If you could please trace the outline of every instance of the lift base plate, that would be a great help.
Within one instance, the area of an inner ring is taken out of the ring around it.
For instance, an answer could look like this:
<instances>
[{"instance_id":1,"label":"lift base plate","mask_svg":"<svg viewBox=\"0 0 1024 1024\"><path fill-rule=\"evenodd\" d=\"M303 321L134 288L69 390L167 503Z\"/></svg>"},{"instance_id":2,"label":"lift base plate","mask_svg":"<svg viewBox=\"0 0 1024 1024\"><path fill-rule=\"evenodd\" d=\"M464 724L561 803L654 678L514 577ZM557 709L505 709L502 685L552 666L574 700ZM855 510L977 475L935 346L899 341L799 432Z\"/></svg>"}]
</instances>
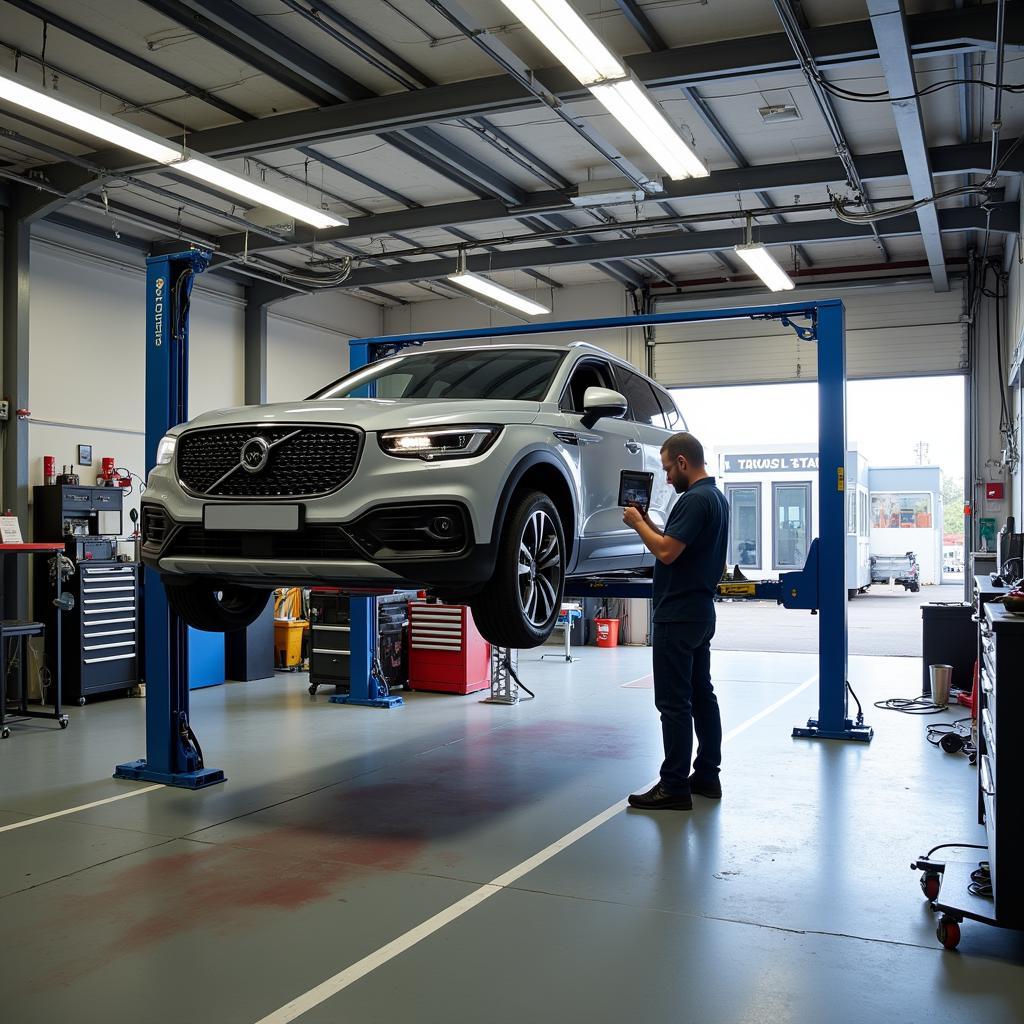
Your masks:
<instances>
[{"instance_id":1,"label":"lift base plate","mask_svg":"<svg viewBox=\"0 0 1024 1024\"><path fill-rule=\"evenodd\" d=\"M388 709L403 706L404 702L403 698L399 696L392 696L364 699L353 698L346 694L335 694L328 698L329 703L371 707Z\"/></svg>"},{"instance_id":2,"label":"lift base plate","mask_svg":"<svg viewBox=\"0 0 1024 1024\"><path fill-rule=\"evenodd\" d=\"M117 778L160 783L170 786L195 790L226 781L226 777L222 769L205 768L192 772L162 772L148 768L146 758L136 760L116 765L113 777Z\"/></svg>"},{"instance_id":3,"label":"lift base plate","mask_svg":"<svg viewBox=\"0 0 1024 1024\"><path fill-rule=\"evenodd\" d=\"M820 727L817 720L810 719L805 727L795 727L791 735L795 738L809 738L847 740L867 743L873 739L873 728L869 726L856 726L848 720L844 728L839 730L827 730Z\"/></svg>"}]
</instances>

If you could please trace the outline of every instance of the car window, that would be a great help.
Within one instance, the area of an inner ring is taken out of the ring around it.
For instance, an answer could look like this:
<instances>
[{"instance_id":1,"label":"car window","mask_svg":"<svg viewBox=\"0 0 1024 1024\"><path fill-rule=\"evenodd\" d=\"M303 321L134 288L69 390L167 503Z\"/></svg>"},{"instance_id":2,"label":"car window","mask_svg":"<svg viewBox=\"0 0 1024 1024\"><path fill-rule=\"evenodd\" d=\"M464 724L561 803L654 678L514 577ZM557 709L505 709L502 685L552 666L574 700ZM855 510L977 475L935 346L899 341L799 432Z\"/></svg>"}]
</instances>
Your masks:
<instances>
[{"instance_id":1,"label":"car window","mask_svg":"<svg viewBox=\"0 0 1024 1024\"><path fill-rule=\"evenodd\" d=\"M590 387L614 388L613 382L607 365L593 361L579 363L573 371L563 393L559 406L562 411L583 414L585 392Z\"/></svg>"},{"instance_id":2,"label":"car window","mask_svg":"<svg viewBox=\"0 0 1024 1024\"><path fill-rule=\"evenodd\" d=\"M652 388L644 378L620 366L616 366L616 373L620 381L622 391L629 402L631 418L639 422L665 428L665 417Z\"/></svg>"},{"instance_id":3,"label":"car window","mask_svg":"<svg viewBox=\"0 0 1024 1024\"><path fill-rule=\"evenodd\" d=\"M655 395L661 406L663 411L666 428L675 431L679 431L685 429L685 424L670 394L661 388L655 387Z\"/></svg>"},{"instance_id":4,"label":"car window","mask_svg":"<svg viewBox=\"0 0 1024 1024\"><path fill-rule=\"evenodd\" d=\"M489 348L485 349L453 349L403 354L370 365L343 377L309 398L323 400L374 394L381 398L404 399L483 399L541 401L549 390L553 376L567 353L558 350Z\"/></svg>"}]
</instances>

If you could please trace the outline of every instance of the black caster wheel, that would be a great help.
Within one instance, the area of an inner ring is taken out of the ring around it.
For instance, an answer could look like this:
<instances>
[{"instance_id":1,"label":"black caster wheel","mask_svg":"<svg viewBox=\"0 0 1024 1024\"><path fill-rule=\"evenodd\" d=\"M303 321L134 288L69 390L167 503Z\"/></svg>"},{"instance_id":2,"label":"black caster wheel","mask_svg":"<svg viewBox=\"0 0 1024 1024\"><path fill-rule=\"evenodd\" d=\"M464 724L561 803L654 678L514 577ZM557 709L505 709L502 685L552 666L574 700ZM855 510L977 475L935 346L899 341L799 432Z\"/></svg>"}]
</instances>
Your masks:
<instances>
[{"instance_id":1,"label":"black caster wheel","mask_svg":"<svg viewBox=\"0 0 1024 1024\"><path fill-rule=\"evenodd\" d=\"M941 945L948 950L955 950L959 944L961 939L961 932L959 922L949 916L944 916L940 921L936 930L936 935Z\"/></svg>"},{"instance_id":2,"label":"black caster wheel","mask_svg":"<svg viewBox=\"0 0 1024 1024\"><path fill-rule=\"evenodd\" d=\"M938 872L925 872L920 879L921 888L929 902L934 901L938 896L941 884L941 880Z\"/></svg>"},{"instance_id":3,"label":"black caster wheel","mask_svg":"<svg viewBox=\"0 0 1024 1024\"><path fill-rule=\"evenodd\" d=\"M86 698L84 697L80 697L77 702L78 706L82 707L85 706L86 702Z\"/></svg>"},{"instance_id":4,"label":"black caster wheel","mask_svg":"<svg viewBox=\"0 0 1024 1024\"><path fill-rule=\"evenodd\" d=\"M315 696L318 691L318 684L309 684L308 691L311 696Z\"/></svg>"},{"instance_id":5,"label":"black caster wheel","mask_svg":"<svg viewBox=\"0 0 1024 1024\"><path fill-rule=\"evenodd\" d=\"M10 738L10 729L5 727L0 733L0 738L5 739Z\"/></svg>"},{"instance_id":6,"label":"black caster wheel","mask_svg":"<svg viewBox=\"0 0 1024 1024\"><path fill-rule=\"evenodd\" d=\"M61 717L59 720L59 724L61 729L66 729L69 724L69 719L66 717Z\"/></svg>"}]
</instances>

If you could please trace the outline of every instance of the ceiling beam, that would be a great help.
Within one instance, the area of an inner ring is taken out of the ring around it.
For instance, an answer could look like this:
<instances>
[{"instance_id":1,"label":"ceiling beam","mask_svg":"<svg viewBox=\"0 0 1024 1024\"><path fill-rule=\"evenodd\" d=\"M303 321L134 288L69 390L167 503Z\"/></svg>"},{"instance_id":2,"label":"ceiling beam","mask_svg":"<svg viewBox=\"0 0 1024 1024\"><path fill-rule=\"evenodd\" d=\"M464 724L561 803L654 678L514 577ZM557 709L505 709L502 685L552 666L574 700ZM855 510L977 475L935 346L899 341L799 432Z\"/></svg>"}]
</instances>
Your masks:
<instances>
[{"instance_id":1,"label":"ceiling beam","mask_svg":"<svg viewBox=\"0 0 1024 1024\"><path fill-rule=\"evenodd\" d=\"M320 241L361 238L431 228L463 227L476 223L516 219L527 215L575 210L566 193L556 190L546 190L528 194L525 206L511 207L497 199L472 200L399 210L352 218L347 226L319 232L305 229L298 230L287 242L279 244L249 235L248 251L261 251ZM713 171L708 177L667 183L668 192L649 200L705 198L755 192L765 189L796 189L845 181L845 170L839 158L823 158ZM990 152L988 144L938 147L930 151L931 166L937 174L956 174L987 171ZM864 180L879 180L906 177L907 170L901 150L867 155L857 158ZM231 233L220 238L221 251L238 255L246 248L245 233ZM1024 171L1024 146L1010 157L1006 171ZM1014 140L1007 140L1007 151Z\"/></svg>"},{"instance_id":2,"label":"ceiling beam","mask_svg":"<svg viewBox=\"0 0 1024 1024\"><path fill-rule=\"evenodd\" d=\"M468 270L484 273L531 268L599 262L611 259L629 259L700 254L731 250L737 242L738 232L735 226L692 233L673 231L573 246L528 248L467 257ZM759 228L759 241L767 246L849 241L873 237L868 226L850 224L834 218L819 220L767 225ZM402 267L368 267L354 270L343 287L373 286L444 277L456 271L456 259L438 258L416 262ZM939 210L939 223L941 231L958 232L985 228L987 212L978 207ZM1015 234L1019 229L1019 207L1017 203L1000 203L991 210L991 228L994 233ZM882 220L877 228L883 236L916 235L919 231L917 219L913 214Z\"/></svg>"},{"instance_id":3,"label":"ceiling beam","mask_svg":"<svg viewBox=\"0 0 1024 1024\"><path fill-rule=\"evenodd\" d=\"M880 61L892 101L891 106L915 201L929 198L935 194L920 104L916 95L917 85L908 41L902 0L866 0L879 52ZM928 203L916 211L935 292L949 291L949 283L938 220L938 211L933 203Z\"/></svg>"},{"instance_id":4,"label":"ceiling beam","mask_svg":"<svg viewBox=\"0 0 1024 1024\"><path fill-rule=\"evenodd\" d=\"M186 145L209 156L225 157L253 155L323 141L357 137L433 124L459 117L534 108L538 100L505 74L267 117L253 122L223 126L190 133ZM626 57L625 61L648 87L690 86L801 70L784 32L713 43L704 43ZM992 49L995 44L995 27L985 8L972 8L908 16L907 31L914 57ZM805 35L818 67L828 68L878 59L870 21L858 21L808 30ZM563 68L537 70L536 78L562 102L579 100L589 93ZM111 147L88 155L87 159L112 171L144 169L137 156ZM1024 19L1015 12L1007 21L1007 49L1018 50L1024 42ZM54 168L64 192L85 186L78 168ZM159 10L175 9L168 0L144 0Z\"/></svg>"}]
</instances>

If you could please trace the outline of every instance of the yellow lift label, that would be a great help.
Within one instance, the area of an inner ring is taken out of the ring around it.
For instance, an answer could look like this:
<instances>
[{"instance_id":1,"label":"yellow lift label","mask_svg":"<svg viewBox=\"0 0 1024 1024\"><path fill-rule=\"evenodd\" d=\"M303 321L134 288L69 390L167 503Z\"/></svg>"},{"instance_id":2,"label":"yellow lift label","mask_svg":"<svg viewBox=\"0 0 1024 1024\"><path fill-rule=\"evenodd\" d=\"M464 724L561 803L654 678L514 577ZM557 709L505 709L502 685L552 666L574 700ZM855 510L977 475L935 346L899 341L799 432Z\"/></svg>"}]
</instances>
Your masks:
<instances>
[{"instance_id":1,"label":"yellow lift label","mask_svg":"<svg viewBox=\"0 0 1024 1024\"><path fill-rule=\"evenodd\" d=\"M756 596L756 584L752 582L737 582L735 583L718 583L718 593L723 596Z\"/></svg>"},{"instance_id":2,"label":"yellow lift label","mask_svg":"<svg viewBox=\"0 0 1024 1024\"><path fill-rule=\"evenodd\" d=\"M839 467L837 471L837 490L840 492L844 492L845 488L845 467Z\"/></svg>"}]
</instances>

